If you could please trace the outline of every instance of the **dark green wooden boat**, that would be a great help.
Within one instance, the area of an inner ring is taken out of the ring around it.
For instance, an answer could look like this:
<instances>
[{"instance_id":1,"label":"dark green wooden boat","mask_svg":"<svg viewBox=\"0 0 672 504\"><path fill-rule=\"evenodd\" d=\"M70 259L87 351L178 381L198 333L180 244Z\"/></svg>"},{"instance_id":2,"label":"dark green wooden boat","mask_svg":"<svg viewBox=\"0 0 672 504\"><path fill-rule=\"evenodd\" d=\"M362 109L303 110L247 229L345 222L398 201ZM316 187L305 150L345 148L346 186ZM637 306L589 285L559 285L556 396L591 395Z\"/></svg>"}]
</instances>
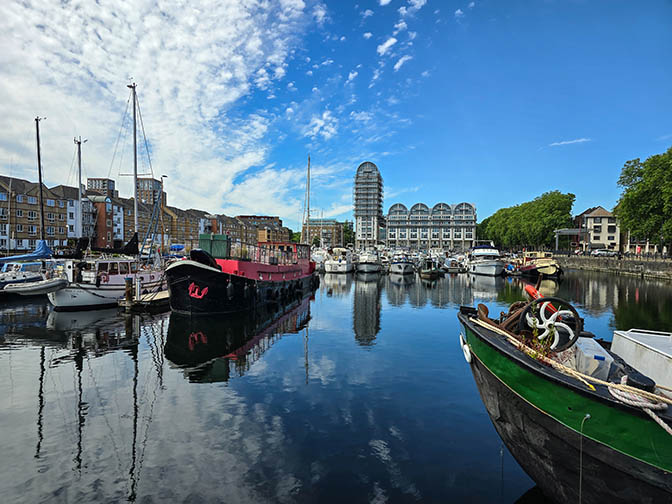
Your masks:
<instances>
[{"instance_id":1,"label":"dark green wooden boat","mask_svg":"<svg viewBox=\"0 0 672 504\"><path fill-rule=\"evenodd\" d=\"M495 428L516 460L537 484L548 498L559 503L655 503L672 502L672 436L640 408L624 404L611 394L608 386L597 384L591 386L542 362L516 347L504 333L504 321L483 321L483 314L472 308L462 307L458 315L463 331L460 335L461 345L472 371L482 399ZM672 426L672 407L668 404L666 408L655 412L665 425ZM621 363L613 368L635 376L636 372L616 356ZM617 380L618 376L610 376L608 381Z\"/></svg>"}]
</instances>

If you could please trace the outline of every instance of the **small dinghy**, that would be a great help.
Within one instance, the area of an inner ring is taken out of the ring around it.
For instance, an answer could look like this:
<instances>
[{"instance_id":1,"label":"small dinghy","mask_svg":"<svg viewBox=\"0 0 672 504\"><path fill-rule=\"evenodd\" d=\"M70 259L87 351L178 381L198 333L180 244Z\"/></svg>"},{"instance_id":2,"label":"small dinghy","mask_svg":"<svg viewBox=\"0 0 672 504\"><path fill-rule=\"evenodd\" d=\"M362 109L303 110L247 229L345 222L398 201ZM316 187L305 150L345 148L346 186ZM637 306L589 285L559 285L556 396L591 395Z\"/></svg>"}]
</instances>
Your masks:
<instances>
[{"instance_id":1,"label":"small dinghy","mask_svg":"<svg viewBox=\"0 0 672 504\"><path fill-rule=\"evenodd\" d=\"M60 290L67 286L68 282L66 278L52 278L26 283L14 283L6 285L3 290L8 293L18 294L24 296L41 295L46 294Z\"/></svg>"}]
</instances>

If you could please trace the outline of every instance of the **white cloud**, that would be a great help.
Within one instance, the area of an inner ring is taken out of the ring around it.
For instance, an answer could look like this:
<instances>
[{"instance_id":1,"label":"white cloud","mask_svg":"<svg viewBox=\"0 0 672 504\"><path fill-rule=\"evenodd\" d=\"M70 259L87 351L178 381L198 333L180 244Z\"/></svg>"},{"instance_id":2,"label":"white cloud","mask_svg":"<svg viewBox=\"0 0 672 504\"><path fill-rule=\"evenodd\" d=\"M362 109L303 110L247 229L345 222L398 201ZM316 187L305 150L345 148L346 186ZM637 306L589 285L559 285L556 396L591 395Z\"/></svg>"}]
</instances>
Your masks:
<instances>
[{"instance_id":1,"label":"white cloud","mask_svg":"<svg viewBox=\"0 0 672 504\"><path fill-rule=\"evenodd\" d=\"M358 73L357 71L350 71L346 83L352 81L357 77Z\"/></svg>"},{"instance_id":2,"label":"white cloud","mask_svg":"<svg viewBox=\"0 0 672 504\"><path fill-rule=\"evenodd\" d=\"M386 54L391 47L397 42L397 39L393 37L389 37L383 44L378 45L377 49L377 53L382 56Z\"/></svg>"},{"instance_id":3,"label":"white cloud","mask_svg":"<svg viewBox=\"0 0 672 504\"><path fill-rule=\"evenodd\" d=\"M327 18L327 9L324 4L318 3L313 10L313 16L316 21L319 25L323 25Z\"/></svg>"},{"instance_id":4,"label":"white cloud","mask_svg":"<svg viewBox=\"0 0 672 504\"><path fill-rule=\"evenodd\" d=\"M458 8L454 13L455 18L461 18L464 16L464 12L460 9Z\"/></svg>"},{"instance_id":5,"label":"white cloud","mask_svg":"<svg viewBox=\"0 0 672 504\"><path fill-rule=\"evenodd\" d=\"M266 110L240 112L239 103L257 89L270 90L274 81L285 77L286 65L311 17L302 0L288 0L250 4L234 0L211 2L191 1L185 4L164 3L159 11L155 0L118 1L101 8L82 9L78 2L27 2L4 0L0 20L0 65L3 75L0 85L0 159L15 159L15 176L34 179L33 121L26 121L26 112L49 117L42 128L45 177L48 185L65 182L73 151L64 148L76 134L89 138L84 155L86 176L115 177L121 195L130 196L133 184L127 177L119 178L119 172L128 173L129 148L127 144L122 165L109 166L128 92L125 86L130 75L137 83L144 124L150 144L155 175L167 173L170 203L186 208L195 207L214 212L220 211L240 179L264 164L269 151L265 138L275 116ZM250 208L262 199L261 193L247 195ZM273 196L262 197L271 205Z\"/></svg>"},{"instance_id":6,"label":"white cloud","mask_svg":"<svg viewBox=\"0 0 672 504\"><path fill-rule=\"evenodd\" d=\"M395 30L394 30L393 34L396 35L400 32L407 29L407 25L405 21L404 20L400 20L399 22L394 25Z\"/></svg>"},{"instance_id":7,"label":"white cloud","mask_svg":"<svg viewBox=\"0 0 672 504\"><path fill-rule=\"evenodd\" d=\"M351 111L350 116L353 120L364 122L370 122L374 115L369 112L361 111L359 112Z\"/></svg>"},{"instance_id":8,"label":"white cloud","mask_svg":"<svg viewBox=\"0 0 672 504\"><path fill-rule=\"evenodd\" d=\"M334 63L334 60L332 59L326 59L319 65L324 66L328 66Z\"/></svg>"},{"instance_id":9,"label":"white cloud","mask_svg":"<svg viewBox=\"0 0 672 504\"><path fill-rule=\"evenodd\" d=\"M370 32L365 32L363 35L364 38L366 39L370 39L372 37L372 33Z\"/></svg>"},{"instance_id":10,"label":"white cloud","mask_svg":"<svg viewBox=\"0 0 672 504\"><path fill-rule=\"evenodd\" d=\"M589 138L578 138L580 139L576 139L564 141L559 141L551 143L549 146L560 146L573 144L580 143L589 142L593 140Z\"/></svg>"},{"instance_id":11,"label":"white cloud","mask_svg":"<svg viewBox=\"0 0 672 504\"><path fill-rule=\"evenodd\" d=\"M408 55L404 55L395 63L394 67L393 67L395 72L396 72L408 61L412 59L412 57Z\"/></svg>"},{"instance_id":12,"label":"white cloud","mask_svg":"<svg viewBox=\"0 0 672 504\"><path fill-rule=\"evenodd\" d=\"M373 74L372 79L368 87L371 88L374 86L375 81L376 81L380 78L381 74L382 71L378 68L375 68Z\"/></svg>"},{"instance_id":13,"label":"white cloud","mask_svg":"<svg viewBox=\"0 0 672 504\"><path fill-rule=\"evenodd\" d=\"M403 6L398 9L398 12L403 16L409 16L415 14L419 10L426 4L427 0L408 0L408 6Z\"/></svg>"},{"instance_id":14,"label":"white cloud","mask_svg":"<svg viewBox=\"0 0 672 504\"><path fill-rule=\"evenodd\" d=\"M380 6L384 6L388 5L391 1L392 0L379 0L379 4Z\"/></svg>"},{"instance_id":15,"label":"white cloud","mask_svg":"<svg viewBox=\"0 0 672 504\"><path fill-rule=\"evenodd\" d=\"M313 71L312 70L308 70L306 73L306 75L311 76L313 75Z\"/></svg>"},{"instance_id":16,"label":"white cloud","mask_svg":"<svg viewBox=\"0 0 672 504\"><path fill-rule=\"evenodd\" d=\"M416 38L417 34L417 32L409 32L408 35L410 40L414 40Z\"/></svg>"},{"instance_id":17,"label":"white cloud","mask_svg":"<svg viewBox=\"0 0 672 504\"><path fill-rule=\"evenodd\" d=\"M421 76L425 78L429 77L430 73L430 72L426 70L421 73Z\"/></svg>"},{"instance_id":18,"label":"white cloud","mask_svg":"<svg viewBox=\"0 0 672 504\"><path fill-rule=\"evenodd\" d=\"M371 16L375 13L370 9L366 9L365 11L361 12L361 16L362 14L363 18L366 18Z\"/></svg>"},{"instance_id":19,"label":"white cloud","mask_svg":"<svg viewBox=\"0 0 672 504\"><path fill-rule=\"evenodd\" d=\"M469 3L468 6L470 9L475 7L475 2L473 1Z\"/></svg>"},{"instance_id":20,"label":"white cloud","mask_svg":"<svg viewBox=\"0 0 672 504\"><path fill-rule=\"evenodd\" d=\"M346 40L346 37L345 36L341 36L339 40L342 42Z\"/></svg>"},{"instance_id":21,"label":"white cloud","mask_svg":"<svg viewBox=\"0 0 672 504\"><path fill-rule=\"evenodd\" d=\"M329 110L325 110L321 115L313 115L308 125L303 129L303 135L306 137L316 138L318 135L327 140L333 137L338 132L338 119Z\"/></svg>"}]
</instances>

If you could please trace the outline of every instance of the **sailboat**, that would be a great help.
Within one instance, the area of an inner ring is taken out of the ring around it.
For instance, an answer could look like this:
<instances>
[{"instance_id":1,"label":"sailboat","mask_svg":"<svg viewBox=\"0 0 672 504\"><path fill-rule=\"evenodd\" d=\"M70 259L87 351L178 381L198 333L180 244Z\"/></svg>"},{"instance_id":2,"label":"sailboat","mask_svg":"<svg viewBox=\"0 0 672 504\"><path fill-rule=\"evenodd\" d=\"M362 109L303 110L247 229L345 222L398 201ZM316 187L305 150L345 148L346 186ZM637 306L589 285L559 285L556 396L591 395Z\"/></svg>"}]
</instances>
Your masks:
<instances>
[{"instance_id":1,"label":"sailboat","mask_svg":"<svg viewBox=\"0 0 672 504\"><path fill-rule=\"evenodd\" d=\"M133 173L134 189L134 215L135 233L129 244L135 243L134 255L110 255L120 251L111 250L98 257L89 256L82 259L66 259L64 269L68 285L57 291L48 293L49 300L56 310L83 310L117 306L118 300L124 297L126 290L126 278L131 278L137 292L144 294L161 291L165 284L162 268L141 261L137 254L138 218L137 150L137 130L136 111L137 103L136 83L127 86L131 89L133 107L134 169ZM81 138L78 146L81 167ZM82 219L81 210L77 218ZM79 223L77 229L82 229ZM158 199L154 206L159 204Z\"/></svg>"},{"instance_id":2,"label":"sailboat","mask_svg":"<svg viewBox=\"0 0 672 504\"><path fill-rule=\"evenodd\" d=\"M53 254L45 239L45 233L41 160L39 125L42 118L35 117L38 170L38 180L39 188L38 193L40 216L40 238L37 242L36 248L32 253L0 258L0 263L6 263L0 276L0 288L3 293L11 294L32 295L42 294L63 288L67 283L64 279L53 276L53 262L47 263L46 259L51 258ZM10 181L10 194L7 200L11 202L11 178Z\"/></svg>"}]
</instances>

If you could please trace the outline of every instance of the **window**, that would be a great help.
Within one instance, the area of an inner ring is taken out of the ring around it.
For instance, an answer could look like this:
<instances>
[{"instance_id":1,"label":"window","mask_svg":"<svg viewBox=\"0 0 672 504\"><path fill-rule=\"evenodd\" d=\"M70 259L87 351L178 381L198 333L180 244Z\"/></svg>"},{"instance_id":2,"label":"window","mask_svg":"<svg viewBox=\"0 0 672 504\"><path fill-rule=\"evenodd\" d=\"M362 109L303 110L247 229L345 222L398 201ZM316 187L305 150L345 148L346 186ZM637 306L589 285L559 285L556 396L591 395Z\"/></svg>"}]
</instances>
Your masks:
<instances>
[{"instance_id":1,"label":"window","mask_svg":"<svg viewBox=\"0 0 672 504\"><path fill-rule=\"evenodd\" d=\"M60 208L64 208L65 204L66 203L62 200L59 200L59 206Z\"/></svg>"},{"instance_id":2,"label":"window","mask_svg":"<svg viewBox=\"0 0 672 504\"><path fill-rule=\"evenodd\" d=\"M68 231L70 232L74 232L74 225L68 225Z\"/></svg>"},{"instance_id":3,"label":"window","mask_svg":"<svg viewBox=\"0 0 672 504\"><path fill-rule=\"evenodd\" d=\"M31 248L35 248L36 246L36 240L34 239L29 239L28 242L28 247ZM25 244L25 239L24 242Z\"/></svg>"},{"instance_id":4,"label":"window","mask_svg":"<svg viewBox=\"0 0 672 504\"><path fill-rule=\"evenodd\" d=\"M17 209L16 212L16 216L19 217L23 217L23 210L21 209Z\"/></svg>"},{"instance_id":5,"label":"window","mask_svg":"<svg viewBox=\"0 0 672 504\"><path fill-rule=\"evenodd\" d=\"M596 233L600 233L601 231L601 226L594 226L593 228L593 232Z\"/></svg>"},{"instance_id":6,"label":"window","mask_svg":"<svg viewBox=\"0 0 672 504\"><path fill-rule=\"evenodd\" d=\"M106 222L106 226L109 227L113 226L112 225L112 221L108 219Z\"/></svg>"},{"instance_id":7,"label":"window","mask_svg":"<svg viewBox=\"0 0 672 504\"><path fill-rule=\"evenodd\" d=\"M594 235L593 238L594 241L599 241L601 237L599 236L601 235Z\"/></svg>"},{"instance_id":8,"label":"window","mask_svg":"<svg viewBox=\"0 0 672 504\"><path fill-rule=\"evenodd\" d=\"M74 212L69 212L68 217L70 219L74 219Z\"/></svg>"},{"instance_id":9,"label":"window","mask_svg":"<svg viewBox=\"0 0 672 504\"><path fill-rule=\"evenodd\" d=\"M70 207L74 207L74 200L69 200L68 202L68 206Z\"/></svg>"},{"instance_id":10,"label":"window","mask_svg":"<svg viewBox=\"0 0 672 504\"><path fill-rule=\"evenodd\" d=\"M615 237L613 236L609 236L608 235L607 240L612 241L616 240L615 239Z\"/></svg>"},{"instance_id":11,"label":"window","mask_svg":"<svg viewBox=\"0 0 672 504\"><path fill-rule=\"evenodd\" d=\"M609 225L607 229L608 233L616 233L616 226L614 225Z\"/></svg>"},{"instance_id":12,"label":"window","mask_svg":"<svg viewBox=\"0 0 672 504\"><path fill-rule=\"evenodd\" d=\"M33 225L29 225L28 228L28 230L29 234L33 235L37 234L37 226Z\"/></svg>"},{"instance_id":13,"label":"window","mask_svg":"<svg viewBox=\"0 0 672 504\"><path fill-rule=\"evenodd\" d=\"M58 216L58 220L60 221L64 221L65 219L65 214L59 214Z\"/></svg>"},{"instance_id":14,"label":"window","mask_svg":"<svg viewBox=\"0 0 672 504\"><path fill-rule=\"evenodd\" d=\"M33 196L28 196L28 203L31 204L37 204L37 198Z\"/></svg>"},{"instance_id":15,"label":"window","mask_svg":"<svg viewBox=\"0 0 672 504\"><path fill-rule=\"evenodd\" d=\"M0 239L0 247L6 249L7 247L7 240L3 238L4 239Z\"/></svg>"},{"instance_id":16,"label":"window","mask_svg":"<svg viewBox=\"0 0 672 504\"><path fill-rule=\"evenodd\" d=\"M7 209L5 208L0 208L0 218L5 219L7 219Z\"/></svg>"},{"instance_id":17,"label":"window","mask_svg":"<svg viewBox=\"0 0 672 504\"><path fill-rule=\"evenodd\" d=\"M602 218L600 217L595 217L594 219L594 223L601 223Z\"/></svg>"},{"instance_id":18,"label":"window","mask_svg":"<svg viewBox=\"0 0 672 504\"><path fill-rule=\"evenodd\" d=\"M119 263L119 272L122 274L128 274L129 272L129 264L127 263Z\"/></svg>"},{"instance_id":19,"label":"window","mask_svg":"<svg viewBox=\"0 0 672 504\"><path fill-rule=\"evenodd\" d=\"M17 204L18 203L23 203L25 198L25 195L19 194L16 197Z\"/></svg>"},{"instance_id":20,"label":"window","mask_svg":"<svg viewBox=\"0 0 672 504\"><path fill-rule=\"evenodd\" d=\"M0 234L6 234L7 232L7 225L6 223L2 223L1 225L0 223Z\"/></svg>"},{"instance_id":21,"label":"window","mask_svg":"<svg viewBox=\"0 0 672 504\"><path fill-rule=\"evenodd\" d=\"M47 215L47 220L51 221L55 220L55 214L51 212L48 212Z\"/></svg>"},{"instance_id":22,"label":"window","mask_svg":"<svg viewBox=\"0 0 672 504\"><path fill-rule=\"evenodd\" d=\"M7 193L1 192L0 193L0 201L7 201L8 197Z\"/></svg>"},{"instance_id":23,"label":"window","mask_svg":"<svg viewBox=\"0 0 672 504\"><path fill-rule=\"evenodd\" d=\"M59 234L61 234L65 233L65 228L63 227L59 227L58 230Z\"/></svg>"},{"instance_id":24,"label":"window","mask_svg":"<svg viewBox=\"0 0 672 504\"><path fill-rule=\"evenodd\" d=\"M31 220L35 220L37 217L37 212L32 210L28 211L28 219Z\"/></svg>"},{"instance_id":25,"label":"window","mask_svg":"<svg viewBox=\"0 0 672 504\"><path fill-rule=\"evenodd\" d=\"M54 226L47 226L46 229L48 235L54 235L54 230L55 230Z\"/></svg>"},{"instance_id":26,"label":"window","mask_svg":"<svg viewBox=\"0 0 672 504\"><path fill-rule=\"evenodd\" d=\"M608 219L608 223L616 223L616 218L614 217L609 217Z\"/></svg>"},{"instance_id":27,"label":"window","mask_svg":"<svg viewBox=\"0 0 672 504\"><path fill-rule=\"evenodd\" d=\"M54 207L55 205L55 200L51 199L47 199L47 206Z\"/></svg>"}]
</instances>

